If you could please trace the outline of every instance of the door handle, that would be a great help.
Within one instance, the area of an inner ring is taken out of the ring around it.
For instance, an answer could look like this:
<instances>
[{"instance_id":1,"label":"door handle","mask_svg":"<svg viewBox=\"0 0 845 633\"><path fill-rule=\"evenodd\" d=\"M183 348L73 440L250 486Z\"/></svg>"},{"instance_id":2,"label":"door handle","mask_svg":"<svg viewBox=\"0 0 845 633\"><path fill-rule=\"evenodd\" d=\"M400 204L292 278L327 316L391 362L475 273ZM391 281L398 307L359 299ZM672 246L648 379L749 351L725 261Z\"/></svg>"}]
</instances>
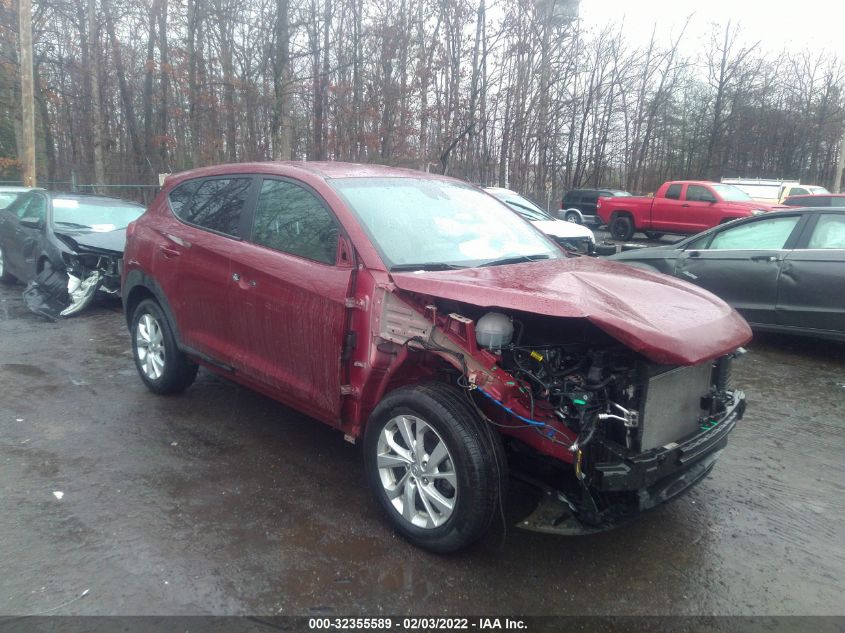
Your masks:
<instances>
[{"instance_id":1,"label":"door handle","mask_svg":"<svg viewBox=\"0 0 845 633\"><path fill-rule=\"evenodd\" d=\"M775 262L780 259L776 256L768 256L760 255L758 256L753 256L749 259L752 261L756 261Z\"/></svg>"},{"instance_id":2,"label":"door handle","mask_svg":"<svg viewBox=\"0 0 845 633\"><path fill-rule=\"evenodd\" d=\"M241 277L242 276L238 273L233 273L232 276L232 280L236 282L240 281Z\"/></svg>"},{"instance_id":3,"label":"door handle","mask_svg":"<svg viewBox=\"0 0 845 633\"><path fill-rule=\"evenodd\" d=\"M159 251L167 258L171 258L180 256L180 251L168 247L164 245L159 245Z\"/></svg>"},{"instance_id":4,"label":"door handle","mask_svg":"<svg viewBox=\"0 0 845 633\"><path fill-rule=\"evenodd\" d=\"M691 206L687 203L685 203L680 206L684 207L688 207Z\"/></svg>"}]
</instances>

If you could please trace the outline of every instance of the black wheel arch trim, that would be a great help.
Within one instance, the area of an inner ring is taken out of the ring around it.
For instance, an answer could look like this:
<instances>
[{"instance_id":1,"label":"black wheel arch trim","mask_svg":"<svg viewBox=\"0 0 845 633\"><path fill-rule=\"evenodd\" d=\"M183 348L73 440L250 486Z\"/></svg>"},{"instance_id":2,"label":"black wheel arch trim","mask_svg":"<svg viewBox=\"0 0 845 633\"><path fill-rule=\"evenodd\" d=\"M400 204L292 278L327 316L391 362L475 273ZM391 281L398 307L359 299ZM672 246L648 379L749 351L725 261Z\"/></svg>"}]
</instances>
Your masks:
<instances>
[{"instance_id":1,"label":"black wheel arch trim","mask_svg":"<svg viewBox=\"0 0 845 633\"><path fill-rule=\"evenodd\" d=\"M171 305L162 289L154 279L140 270L132 270L126 276L122 289L121 295L127 326L131 328L132 315L128 309L128 302L134 290L141 287L152 294L161 308L167 320L179 348L184 349L176 320Z\"/></svg>"}]
</instances>

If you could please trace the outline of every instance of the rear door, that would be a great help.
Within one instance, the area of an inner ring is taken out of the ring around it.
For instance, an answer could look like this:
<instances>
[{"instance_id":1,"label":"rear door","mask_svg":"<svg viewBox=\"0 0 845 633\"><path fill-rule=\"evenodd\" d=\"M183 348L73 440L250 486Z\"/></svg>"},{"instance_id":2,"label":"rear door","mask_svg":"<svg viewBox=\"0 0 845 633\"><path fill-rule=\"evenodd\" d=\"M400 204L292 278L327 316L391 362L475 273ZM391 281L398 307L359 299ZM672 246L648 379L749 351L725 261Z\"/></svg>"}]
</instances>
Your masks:
<instances>
[{"instance_id":1,"label":"rear door","mask_svg":"<svg viewBox=\"0 0 845 633\"><path fill-rule=\"evenodd\" d=\"M775 324L779 276L784 258L795 242L802 219L800 214L778 214L777 217L767 217L728 226L714 233L707 243L697 248L688 248L678 257L675 272L676 276L696 284L712 292L736 308L749 322L757 324Z\"/></svg>"},{"instance_id":2,"label":"rear door","mask_svg":"<svg viewBox=\"0 0 845 633\"><path fill-rule=\"evenodd\" d=\"M783 326L817 330L832 330L845 333L845 213L811 214L798 248L789 253L784 261L778 289L778 323Z\"/></svg>"},{"instance_id":3,"label":"rear door","mask_svg":"<svg viewBox=\"0 0 845 633\"><path fill-rule=\"evenodd\" d=\"M200 356L230 368L237 354L230 304L231 282L229 254L241 238L245 211L255 195L258 179L247 174L202 179L181 185L171 192L169 204L177 220L161 228L154 254L154 272L175 311L182 343Z\"/></svg>"},{"instance_id":4,"label":"rear door","mask_svg":"<svg viewBox=\"0 0 845 633\"><path fill-rule=\"evenodd\" d=\"M240 353L235 361L236 369L276 397L327 422L339 423L341 403L341 359L346 329L345 300L349 293L352 274L351 253L339 247L340 226L327 204L313 189L298 181L282 178L264 177L253 215L251 238L233 245L231 255L233 313L238 316L234 334L239 343Z\"/></svg>"}]
</instances>

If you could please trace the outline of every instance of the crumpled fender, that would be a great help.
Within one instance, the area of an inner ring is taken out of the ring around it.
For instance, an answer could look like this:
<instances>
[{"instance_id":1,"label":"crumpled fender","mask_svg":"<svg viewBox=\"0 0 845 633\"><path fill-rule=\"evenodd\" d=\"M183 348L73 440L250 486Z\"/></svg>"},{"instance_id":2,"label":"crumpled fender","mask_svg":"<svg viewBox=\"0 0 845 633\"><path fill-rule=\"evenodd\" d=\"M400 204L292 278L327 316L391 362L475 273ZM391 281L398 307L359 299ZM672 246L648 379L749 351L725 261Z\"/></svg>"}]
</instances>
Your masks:
<instances>
[{"instance_id":1,"label":"crumpled fender","mask_svg":"<svg viewBox=\"0 0 845 633\"><path fill-rule=\"evenodd\" d=\"M492 308L521 311L554 317L586 319L628 347L656 363L668 365L695 365L731 352L750 341L752 334L746 321L725 302L707 291L678 279L603 260L580 257L554 260L544 260L521 264L414 273L391 273L396 288L410 292Z\"/></svg>"}]
</instances>

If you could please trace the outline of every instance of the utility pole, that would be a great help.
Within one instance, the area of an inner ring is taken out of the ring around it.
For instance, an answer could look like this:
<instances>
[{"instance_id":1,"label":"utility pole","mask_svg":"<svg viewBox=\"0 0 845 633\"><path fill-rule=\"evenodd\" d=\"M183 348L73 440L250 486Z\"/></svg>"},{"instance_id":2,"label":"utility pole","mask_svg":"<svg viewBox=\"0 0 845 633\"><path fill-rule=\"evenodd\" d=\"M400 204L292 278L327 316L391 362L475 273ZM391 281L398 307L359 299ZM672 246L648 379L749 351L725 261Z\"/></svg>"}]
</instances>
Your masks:
<instances>
[{"instance_id":1,"label":"utility pole","mask_svg":"<svg viewBox=\"0 0 845 633\"><path fill-rule=\"evenodd\" d=\"M842 137L839 146L839 154L838 159L832 191L834 193L839 193L841 190L841 185L843 174L843 170L845 170L845 124L843 124Z\"/></svg>"},{"instance_id":2,"label":"utility pole","mask_svg":"<svg viewBox=\"0 0 845 633\"><path fill-rule=\"evenodd\" d=\"M19 23L20 65L22 109L22 134L23 156L19 157L22 166L23 182L24 186L36 186L35 149L34 100L33 56L32 43L31 12L31 0L19 0Z\"/></svg>"}]
</instances>

